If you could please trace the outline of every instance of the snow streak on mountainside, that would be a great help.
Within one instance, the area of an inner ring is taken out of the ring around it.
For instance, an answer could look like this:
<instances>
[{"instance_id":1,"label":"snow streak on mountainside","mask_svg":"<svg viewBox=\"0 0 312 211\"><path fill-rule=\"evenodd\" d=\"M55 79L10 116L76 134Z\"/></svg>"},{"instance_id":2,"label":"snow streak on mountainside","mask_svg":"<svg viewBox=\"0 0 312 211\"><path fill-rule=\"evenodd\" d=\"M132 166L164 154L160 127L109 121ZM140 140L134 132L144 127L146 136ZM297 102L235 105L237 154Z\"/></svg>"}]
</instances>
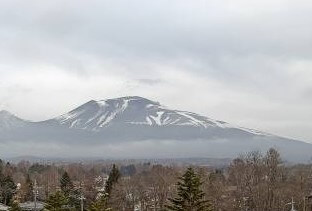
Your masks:
<instances>
[{"instance_id":1,"label":"snow streak on mountainside","mask_svg":"<svg viewBox=\"0 0 312 211\"><path fill-rule=\"evenodd\" d=\"M66 114L56 118L55 120L61 124L71 128L92 130L93 131L99 131L103 128L118 124L131 125L138 125L159 126L163 127L168 126L187 126L201 128L215 127L226 128L238 128L247 132L259 135L267 135L259 131L243 128L233 126L225 122L211 119L191 112L174 110L170 110L156 102L140 97L122 97L124 98L111 99L99 101L91 101Z\"/></svg>"}]
</instances>

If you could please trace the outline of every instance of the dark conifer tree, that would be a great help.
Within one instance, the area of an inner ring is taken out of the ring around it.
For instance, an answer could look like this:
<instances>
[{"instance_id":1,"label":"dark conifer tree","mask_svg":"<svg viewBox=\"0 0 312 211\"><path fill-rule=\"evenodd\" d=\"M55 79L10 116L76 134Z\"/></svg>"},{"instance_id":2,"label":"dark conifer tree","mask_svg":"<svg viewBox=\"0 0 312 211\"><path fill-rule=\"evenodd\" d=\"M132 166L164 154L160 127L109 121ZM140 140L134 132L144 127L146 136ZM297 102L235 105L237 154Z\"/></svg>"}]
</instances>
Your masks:
<instances>
[{"instance_id":1,"label":"dark conifer tree","mask_svg":"<svg viewBox=\"0 0 312 211\"><path fill-rule=\"evenodd\" d=\"M109 208L108 201L108 196L109 195L105 194L104 195L100 197L100 198L93 202L91 204L89 208L89 211L106 211L111 210L113 209Z\"/></svg>"},{"instance_id":2,"label":"dark conifer tree","mask_svg":"<svg viewBox=\"0 0 312 211\"><path fill-rule=\"evenodd\" d=\"M31 179L29 174L27 174L25 183L24 194L24 200L27 201L32 201L34 197L34 194L33 183Z\"/></svg>"},{"instance_id":3,"label":"dark conifer tree","mask_svg":"<svg viewBox=\"0 0 312 211\"><path fill-rule=\"evenodd\" d=\"M171 204L166 206L167 210L178 211L209 211L211 210L210 206L206 200L204 198L205 194L204 193L201 189L202 182L200 181L200 177L196 174L192 168L188 168L177 184L177 197L175 198L169 199L170 203Z\"/></svg>"},{"instance_id":4,"label":"dark conifer tree","mask_svg":"<svg viewBox=\"0 0 312 211\"><path fill-rule=\"evenodd\" d=\"M58 191L54 194L50 195L46 201L45 209L51 211L65 211L74 210L72 207L71 209L69 205L69 201L68 199L64 194L63 192L59 191Z\"/></svg>"},{"instance_id":5,"label":"dark conifer tree","mask_svg":"<svg viewBox=\"0 0 312 211\"><path fill-rule=\"evenodd\" d=\"M80 195L78 190L76 189L75 188L71 180L71 179L66 171L65 171L60 180L60 186L62 191L64 195L68 200L69 206L72 207L76 207L76 208L80 207L80 198L79 200Z\"/></svg>"},{"instance_id":6,"label":"dark conifer tree","mask_svg":"<svg viewBox=\"0 0 312 211\"><path fill-rule=\"evenodd\" d=\"M3 174L3 169L4 167L3 162L0 158L0 179Z\"/></svg>"},{"instance_id":7,"label":"dark conifer tree","mask_svg":"<svg viewBox=\"0 0 312 211\"><path fill-rule=\"evenodd\" d=\"M60 185L61 189L64 194L64 195L68 197L73 189L73 187L74 187L72 182L67 172L65 171L60 180Z\"/></svg>"},{"instance_id":8,"label":"dark conifer tree","mask_svg":"<svg viewBox=\"0 0 312 211\"><path fill-rule=\"evenodd\" d=\"M105 192L108 196L109 198L114 185L117 183L120 177L120 173L118 169L115 164L114 164L111 171L109 175L109 177L105 185Z\"/></svg>"},{"instance_id":9,"label":"dark conifer tree","mask_svg":"<svg viewBox=\"0 0 312 211\"><path fill-rule=\"evenodd\" d=\"M16 192L16 189L17 187L14 182L12 177L10 176L4 176L2 175L0 179L0 202L5 204L8 205L11 201L11 200Z\"/></svg>"}]
</instances>

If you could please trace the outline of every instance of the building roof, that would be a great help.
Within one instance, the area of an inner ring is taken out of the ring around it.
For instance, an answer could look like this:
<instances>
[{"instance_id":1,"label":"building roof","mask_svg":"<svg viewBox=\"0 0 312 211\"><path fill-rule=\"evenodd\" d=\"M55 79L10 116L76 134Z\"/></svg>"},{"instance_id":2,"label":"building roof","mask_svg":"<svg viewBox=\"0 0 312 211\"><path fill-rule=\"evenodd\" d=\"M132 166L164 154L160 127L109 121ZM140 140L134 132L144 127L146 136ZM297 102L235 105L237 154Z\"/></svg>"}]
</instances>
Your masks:
<instances>
[{"instance_id":1,"label":"building roof","mask_svg":"<svg viewBox=\"0 0 312 211\"><path fill-rule=\"evenodd\" d=\"M9 207L5 205L0 203L0 211L6 211L10 208Z\"/></svg>"},{"instance_id":2,"label":"building roof","mask_svg":"<svg viewBox=\"0 0 312 211\"><path fill-rule=\"evenodd\" d=\"M24 210L34 210L35 208L35 203L31 201L27 201L29 202L20 203L20 207ZM39 200L36 204L36 208L39 210L45 209L44 208L45 204L43 202L39 202Z\"/></svg>"}]
</instances>

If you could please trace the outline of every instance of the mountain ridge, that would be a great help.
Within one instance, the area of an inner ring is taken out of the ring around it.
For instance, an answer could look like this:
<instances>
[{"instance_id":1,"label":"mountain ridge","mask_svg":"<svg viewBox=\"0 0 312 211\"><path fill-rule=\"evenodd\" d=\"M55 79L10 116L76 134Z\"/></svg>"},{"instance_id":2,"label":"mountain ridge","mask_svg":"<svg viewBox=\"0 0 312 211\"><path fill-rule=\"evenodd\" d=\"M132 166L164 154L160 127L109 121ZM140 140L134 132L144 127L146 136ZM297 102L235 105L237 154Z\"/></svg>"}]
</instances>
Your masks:
<instances>
[{"instance_id":1,"label":"mountain ridge","mask_svg":"<svg viewBox=\"0 0 312 211\"><path fill-rule=\"evenodd\" d=\"M21 148L18 144L28 147L27 143L35 143L37 147L42 145L41 151L46 151L46 146L51 145L59 150L60 154L65 148L72 153L82 154L78 150L89 150L89 154L101 154L105 151L106 155L130 154L134 156L142 155L149 156L153 154L156 156L165 157L176 155L178 157L184 156L189 157L193 156L226 157L233 156L248 151L258 149L263 151L271 147L275 147L281 150L290 160L306 160L311 158L312 145L307 143L281 137L256 130L235 126L226 122L209 118L192 112L170 109L157 102L138 96L123 97L97 101L91 100L64 114L45 121L35 122L25 121L7 112L0 112L0 154L1 146L8 147L4 143L14 144ZM32 149L37 156L39 149ZM47 151L47 155L56 152ZM137 148L142 151L136 154ZM122 154L119 149L123 149Z\"/></svg>"},{"instance_id":2,"label":"mountain ridge","mask_svg":"<svg viewBox=\"0 0 312 211\"><path fill-rule=\"evenodd\" d=\"M140 117L136 116L135 122L128 119L124 120L127 124L149 125L151 126L186 125L206 128L210 126L228 127L237 128L259 134L270 135L261 131L235 126L226 122L209 118L192 112L170 109L157 102L138 96L125 96L127 97L114 98L103 100L91 100L64 114L48 120L33 122L31 123L39 123L43 122L56 121L63 125L67 125L71 128L89 129L88 125L92 125L92 121L97 120L97 126L101 127L109 125L110 121L115 120L115 116L120 119L120 116L130 105L130 109L136 109L140 112L146 112L147 116ZM86 118L86 113L90 116L85 121L85 127L75 127L82 120L76 118L82 115L82 118ZM7 111L0 111L25 122L32 122L30 121L21 119ZM130 104L134 101L138 102L135 106ZM170 121L170 116L174 119ZM94 128L90 130L98 131Z\"/></svg>"}]
</instances>

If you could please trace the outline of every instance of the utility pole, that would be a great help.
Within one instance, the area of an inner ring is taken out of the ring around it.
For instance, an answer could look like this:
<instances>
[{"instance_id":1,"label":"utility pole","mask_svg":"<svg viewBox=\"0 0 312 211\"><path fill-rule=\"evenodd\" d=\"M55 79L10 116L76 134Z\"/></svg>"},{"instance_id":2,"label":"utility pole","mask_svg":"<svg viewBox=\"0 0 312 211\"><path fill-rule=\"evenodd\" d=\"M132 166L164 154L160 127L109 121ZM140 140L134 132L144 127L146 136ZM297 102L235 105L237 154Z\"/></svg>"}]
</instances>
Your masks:
<instances>
[{"instance_id":1,"label":"utility pole","mask_svg":"<svg viewBox=\"0 0 312 211\"><path fill-rule=\"evenodd\" d=\"M84 211L84 197L82 193L80 198L81 202L81 211Z\"/></svg>"},{"instance_id":2,"label":"utility pole","mask_svg":"<svg viewBox=\"0 0 312 211\"><path fill-rule=\"evenodd\" d=\"M291 211L296 211L294 207L294 201L292 196L292 203L291 201L292 206Z\"/></svg>"},{"instance_id":3,"label":"utility pole","mask_svg":"<svg viewBox=\"0 0 312 211\"><path fill-rule=\"evenodd\" d=\"M34 210L37 211L37 201L38 189L36 180L35 179L34 186Z\"/></svg>"},{"instance_id":4,"label":"utility pole","mask_svg":"<svg viewBox=\"0 0 312 211\"><path fill-rule=\"evenodd\" d=\"M286 204L287 205L291 205L291 210L289 211L297 211L294 206L295 203L292 196L292 201L291 202Z\"/></svg>"},{"instance_id":5,"label":"utility pole","mask_svg":"<svg viewBox=\"0 0 312 211\"><path fill-rule=\"evenodd\" d=\"M81 192L80 199L81 211L84 211L84 200L85 198L83 194L82 187L82 183L80 183L80 194Z\"/></svg>"}]
</instances>

